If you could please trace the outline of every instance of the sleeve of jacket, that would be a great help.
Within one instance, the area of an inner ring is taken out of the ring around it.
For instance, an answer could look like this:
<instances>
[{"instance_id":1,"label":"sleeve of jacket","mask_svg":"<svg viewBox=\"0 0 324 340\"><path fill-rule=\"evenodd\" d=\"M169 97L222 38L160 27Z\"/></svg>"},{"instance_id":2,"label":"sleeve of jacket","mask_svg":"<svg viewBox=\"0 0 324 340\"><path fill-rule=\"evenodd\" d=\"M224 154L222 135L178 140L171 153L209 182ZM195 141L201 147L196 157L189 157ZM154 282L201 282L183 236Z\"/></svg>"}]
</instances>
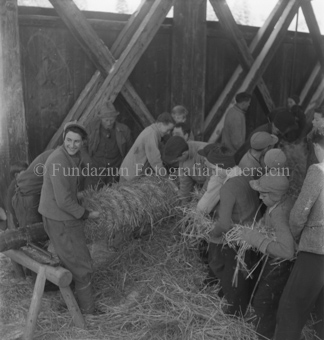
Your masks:
<instances>
[{"instance_id":1,"label":"sleeve of jacket","mask_svg":"<svg viewBox=\"0 0 324 340\"><path fill-rule=\"evenodd\" d=\"M156 135L152 133L152 134L148 135L145 141L145 151L147 159L151 167L159 173L156 174L164 176L163 175L167 172L163 165L159 148L159 143L158 139Z\"/></svg>"},{"instance_id":2,"label":"sleeve of jacket","mask_svg":"<svg viewBox=\"0 0 324 340\"><path fill-rule=\"evenodd\" d=\"M294 246L295 246L293 237L289 228L289 214L292 207L292 203L285 202L287 203L279 206L273 210L270 214L270 227L274 227L274 237L272 238L260 233L258 230L250 230L245 234L243 238L246 242L255 247L260 251L265 254L269 254L273 257L277 257L285 259L291 259L294 255Z\"/></svg>"},{"instance_id":3,"label":"sleeve of jacket","mask_svg":"<svg viewBox=\"0 0 324 340\"><path fill-rule=\"evenodd\" d=\"M80 219L83 215L85 211L85 208L78 204L78 203L74 198L73 200L70 176L68 176L68 166L63 162L53 162L50 168L50 180L51 180L54 192L54 196L58 207L62 210L73 216L77 219Z\"/></svg>"},{"instance_id":4,"label":"sleeve of jacket","mask_svg":"<svg viewBox=\"0 0 324 340\"><path fill-rule=\"evenodd\" d=\"M290 216L290 225L291 231L295 239L298 240L303 229L307 221L309 215L314 204L322 189L323 185L323 180L322 175L320 171L315 164L309 167L309 168L305 179L300 193L294 206L291 211Z\"/></svg>"}]
</instances>

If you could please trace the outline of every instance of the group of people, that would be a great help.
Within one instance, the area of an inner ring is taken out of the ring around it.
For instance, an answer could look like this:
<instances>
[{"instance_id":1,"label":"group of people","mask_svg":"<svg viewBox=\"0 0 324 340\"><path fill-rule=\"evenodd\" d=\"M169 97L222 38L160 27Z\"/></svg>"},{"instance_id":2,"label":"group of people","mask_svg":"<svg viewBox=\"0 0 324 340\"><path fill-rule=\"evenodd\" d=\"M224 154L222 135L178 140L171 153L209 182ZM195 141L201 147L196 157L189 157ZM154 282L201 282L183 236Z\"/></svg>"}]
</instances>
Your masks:
<instances>
[{"instance_id":1,"label":"group of people","mask_svg":"<svg viewBox=\"0 0 324 340\"><path fill-rule=\"evenodd\" d=\"M16 223L20 228L41 220L57 254L65 267L72 272L79 304L83 313L97 313L92 292L91 279L93 271L90 254L86 245L83 228L84 220L100 218L100 212L87 210L78 202L78 191L91 186L96 188L116 182L132 181L138 177L155 175L178 181L180 203L185 204L191 200L194 186L202 188L204 193L197 205L197 210L212 215L215 220L215 226L210 235L208 262L210 273L220 284L220 294L229 302L225 312L234 315L245 314L250 302L254 308L256 329L262 338L281 340L298 339L310 313L314 312L317 318L315 328L319 337L323 339L324 235L324 180L324 112L322 108L315 111L312 130L306 136L312 158L306 178L296 203L287 194L289 182L286 166L286 156L280 148L280 142L301 139L307 133L304 117L296 97L292 98L294 105L276 110L269 115L269 122L256 129L246 137L245 115L252 98L248 93L239 93L236 97L236 103L226 115L221 144L194 141L188 122L188 111L182 106L175 106L171 111L160 114L154 123L144 129L133 144L129 127L116 121L119 114L111 103L104 104L97 117L86 127L77 122L67 123L64 128L62 145L54 150L49 150L40 155L22 172L16 173L8 203L17 219ZM243 225L241 239L254 247L245 254L246 268L252 268L260 259L260 252L266 255L259 266L262 270L251 278L242 270L238 271L234 286L232 282L236 264L236 250L224 243L224 234L237 224ZM273 237L266 236L250 226L259 223L273 233ZM262 201L267 209L259 209ZM256 277L260 277L255 290Z\"/></svg>"}]
</instances>

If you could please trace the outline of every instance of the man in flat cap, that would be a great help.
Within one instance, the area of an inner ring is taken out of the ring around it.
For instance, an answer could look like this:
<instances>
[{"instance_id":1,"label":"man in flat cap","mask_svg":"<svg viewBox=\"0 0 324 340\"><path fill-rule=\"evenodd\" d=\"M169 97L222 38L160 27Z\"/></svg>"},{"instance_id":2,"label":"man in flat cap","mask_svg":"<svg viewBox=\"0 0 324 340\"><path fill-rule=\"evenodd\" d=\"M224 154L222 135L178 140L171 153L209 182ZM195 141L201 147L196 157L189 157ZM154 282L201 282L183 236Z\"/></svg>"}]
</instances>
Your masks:
<instances>
[{"instance_id":1,"label":"man in flat cap","mask_svg":"<svg viewBox=\"0 0 324 340\"><path fill-rule=\"evenodd\" d=\"M52 152L47 159L44 168L44 177L39 206L39 211L43 217L44 228L50 239L56 253L65 267L71 271L75 284L75 288L78 301L81 311L86 314L95 314L94 299L92 292L91 278L93 273L92 261L90 255L85 239L84 230L84 219L94 219L99 217L99 212L95 211L89 211L80 205L77 196L81 171L81 165L82 161L80 151L87 134L85 128L80 124L75 121L66 124L64 128L63 139L63 144Z\"/></svg>"},{"instance_id":2,"label":"man in flat cap","mask_svg":"<svg viewBox=\"0 0 324 340\"><path fill-rule=\"evenodd\" d=\"M86 178L85 187L90 185L94 186L98 184L107 184L115 182L119 179L118 171L121 164L132 145L132 141L130 129L125 125L116 121L119 114L111 103L108 102L102 106L97 116L87 127L88 133L88 154L91 158L90 165L90 172ZM94 167L96 170L94 173Z\"/></svg>"},{"instance_id":3,"label":"man in flat cap","mask_svg":"<svg viewBox=\"0 0 324 340\"><path fill-rule=\"evenodd\" d=\"M264 131L260 131L253 134L250 140L250 144L251 148L247 152L240 161L239 166L246 174L248 173L256 179L259 177L261 177L264 172L264 164L263 159L267 151L274 147L274 145L278 143L278 138L277 136Z\"/></svg>"}]
</instances>

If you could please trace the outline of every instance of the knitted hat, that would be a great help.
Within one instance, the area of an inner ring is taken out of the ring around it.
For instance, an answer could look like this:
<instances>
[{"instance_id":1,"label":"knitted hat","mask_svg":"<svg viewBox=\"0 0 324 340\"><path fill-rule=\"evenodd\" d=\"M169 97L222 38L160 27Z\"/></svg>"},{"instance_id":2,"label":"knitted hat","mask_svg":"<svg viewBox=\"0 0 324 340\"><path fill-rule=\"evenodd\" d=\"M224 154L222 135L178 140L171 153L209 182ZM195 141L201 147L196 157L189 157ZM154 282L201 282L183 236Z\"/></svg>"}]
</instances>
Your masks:
<instances>
[{"instance_id":1,"label":"knitted hat","mask_svg":"<svg viewBox=\"0 0 324 340\"><path fill-rule=\"evenodd\" d=\"M87 131L84 126L80 123L79 123L76 120L69 122L65 124L64 129L64 134L65 132L68 128L75 127L77 127L82 130L85 134L84 138L85 137L86 137L88 133L87 132Z\"/></svg>"},{"instance_id":2,"label":"knitted hat","mask_svg":"<svg viewBox=\"0 0 324 340\"><path fill-rule=\"evenodd\" d=\"M287 177L277 173L275 174L267 174L263 175L260 179L250 181L250 186L255 190L261 192L269 193L271 198L275 201L278 201L287 191L289 187L289 181Z\"/></svg>"},{"instance_id":3,"label":"knitted hat","mask_svg":"<svg viewBox=\"0 0 324 340\"><path fill-rule=\"evenodd\" d=\"M264 161L265 165L269 168L280 168L285 166L286 164L287 159L283 151L277 148L275 148L266 152L265 156L264 157Z\"/></svg>"},{"instance_id":4,"label":"knitted hat","mask_svg":"<svg viewBox=\"0 0 324 340\"><path fill-rule=\"evenodd\" d=\"M295 122L294 116L288 111L284 110L286 111L281 111L276 114L273 120L274 125L279 129L282 134L284 134L291 128L295 125L296 125Z\"/></svg>"},{"instance_id":5,"label":"knitted hat","mask_svg":"<svg viewBox=\"0 0 324 340\"><path fill-rule=\"evenodd\" d=\"M260 131L262 132L257 132L253 134L250 140L250 144L252 149L258 150L262 150L272 145L272 146L276 144L278 141L278 137L272 134L269 134L268 132Z\"/></svg>"},{"instance_id":6,"label":"knitted hat","mask_svg":"<svg viewBox=\"0 0 324 340\"><path fill-rule=\"evenodd\" d=\"M198 151L198 155L199 154L205 157L208 162L213 165L216 165L224 169L232 168L232 167L236 166L233 154L229 153L227 148L223 146L218 146L214 144L209 144L202 149Z\"/></svg>"},{"instance_id":7,"label":"knitted hat","mask_svg":"<svg viewBox=\"0 0 324 340\"><path fill-rule=\"evenodd\" d=\"M178 136L173 136L168 139L168 140L164 147L163 152L163 160L166 164L170 164L174 163L177 159L179 157L186 151L190 148L189 147L186 141L182 137Z\"/></svg>"},{"instance_id":8,"label":"knitted hat","mask_svg":"<svg viewBox=\"0 0 324 340\"><path fill-rule=\"evenodd\" d=\"M107 102L107 103L103 105L98 113L98 116L101 118L114 118L118 116L119 114L119 113L115 108L110 102Z\"/></svg>"}]
</instances>

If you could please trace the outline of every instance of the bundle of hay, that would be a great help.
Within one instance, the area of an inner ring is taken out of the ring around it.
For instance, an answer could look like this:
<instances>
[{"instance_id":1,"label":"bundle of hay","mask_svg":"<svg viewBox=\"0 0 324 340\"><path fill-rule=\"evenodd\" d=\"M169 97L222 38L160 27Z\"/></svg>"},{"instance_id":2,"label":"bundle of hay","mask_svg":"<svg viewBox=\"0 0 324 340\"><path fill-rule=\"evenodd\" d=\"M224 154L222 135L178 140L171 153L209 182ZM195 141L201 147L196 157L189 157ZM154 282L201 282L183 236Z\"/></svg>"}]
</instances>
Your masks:
<instances>
[{"instance_id":1,"label":"bundle of hay","mask_svg":"<svg viewBox=\"0 0 324 340\"><path fill-rule=\"evenodd\" d=\"M242 239L242 235L244 228L249 228L255 230L271 239L275 240L275 234L273 229L266 228L261 219L261 221L254 223L250 226L244 226L239 224L235 224L235 226L226 233L224 238L226 243L229 247L234 248L237 252L236 258L237 260L237 265L235 273L234 272L233 282L235 282L238 274L238 270L242 269L248 273L248 277L252 275L253 272L266 255L263 255L258 263L252 268L248 268L245 262L245 254L247 250L251 249L258 250L251 245L246 242Z\"/></svg>"},{"instance_id":2,"label":"bundle of hay","mask_svg":"<svg viewBox=\"0 0 324 340\"><path fill-rule=\"evenodd\" d=\"M282 150L285 154L287 158L287 165L289 172L289 184L290 182L289 188L287 194L293 198L297 198L299 194L305 178L306 174L307 154L306 146L304 143L296 144L286 143L282 145ZM286 173L283 174L287 175Z\"/></svg>"},{"instance_id":3,"label":"bundle of hay","mask_svg":"<svg viewBox=\"0 0 324 340\"><path fill-rule=\"evenodd\" d=\"M188 245L193 246L197 245L201 240L209 240L209 236L210 231L214 228L215 223L210 216L204 213L196 210L197 202L187 206L182 207L178 207L177 210L182 214L182 218L179 219L175 226L175 227L180 233L183 237L184 240Z\"/></svg>"},{"instance_id":4,"label":"bundle of hay","mask_svg":"<svg viewBox=\"0 0 324 340\"><path fill-rule=\"evenodd\" d=\"M142 177L136 180L120 184L115 184L110 187L106 186L98 191L91 189L84 192L82 198L82 203L87 209L100 212L100 218L97 220L87 219L85 226L85 231L87 242L92 243L98 240L109 239L114 236L115 232L119 231L127 233L137 228L143 228L147 225L151 225L171 215L171 211L177 203L177 194L174 185L171 181L162 179L157 177Z\"/></svg>"}]
</instances>

